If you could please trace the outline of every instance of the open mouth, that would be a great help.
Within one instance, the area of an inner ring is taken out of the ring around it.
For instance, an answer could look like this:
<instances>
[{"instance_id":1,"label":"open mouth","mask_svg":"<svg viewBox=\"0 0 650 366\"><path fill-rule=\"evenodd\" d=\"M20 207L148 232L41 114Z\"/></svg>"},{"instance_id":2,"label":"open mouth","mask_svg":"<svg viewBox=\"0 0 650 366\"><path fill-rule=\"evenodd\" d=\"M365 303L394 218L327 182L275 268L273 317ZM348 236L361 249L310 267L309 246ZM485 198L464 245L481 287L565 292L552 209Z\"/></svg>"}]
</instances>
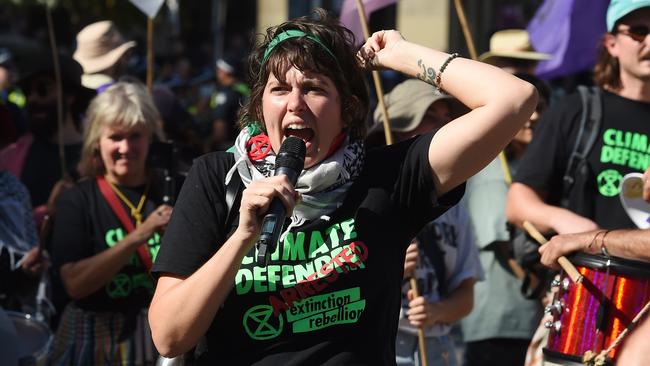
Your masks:
<instances>
[{"instance_id":1,"label":"open mouth","mask_svg":"<svg viewBox=\"0 0 650 366\"><path fill-rule=\"evenodd\" d=\"M302 139L306 144L310 142L314 137L314 133L313 129L312 129L307 126L303 124L292 124L284 129L284 134L285 138L291 136L293 136Z\"/></svg>"}]
</instances>

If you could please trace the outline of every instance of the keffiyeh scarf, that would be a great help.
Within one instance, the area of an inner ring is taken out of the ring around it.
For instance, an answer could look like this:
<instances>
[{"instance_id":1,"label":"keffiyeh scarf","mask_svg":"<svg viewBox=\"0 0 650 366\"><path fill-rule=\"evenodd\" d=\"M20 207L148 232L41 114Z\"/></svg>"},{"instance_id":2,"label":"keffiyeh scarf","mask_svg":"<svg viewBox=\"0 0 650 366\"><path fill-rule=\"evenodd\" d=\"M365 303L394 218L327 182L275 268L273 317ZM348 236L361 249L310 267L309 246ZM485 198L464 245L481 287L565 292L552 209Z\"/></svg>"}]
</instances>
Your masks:
<instances>
[{"instance_id":1,"label":"keffiyeh scarf","mask_svg":"<svg viewBox=\"0 0 650 366\"><path fill-rule=\"evenodd\" d=\"M347 137L338 149L324 160L316 165L302 171L295 187L297 191L301 193L302 199L295 207L291 218L291 223L284 232L282 237L293 228L299 227L312 220L319 218L327 219L329 214L342 205L348 191L353 182L359 175L363 166L366 151L362 140L352 141ZM234 173L238 173L247 188L252 181L272 176L274 172L276 154L272 152L258 160L251 160L248 151L248 141L259 132L252 128L244 128L237 137L234 147L235 163L226 176L225 185L229 183Z\"/></svg>"}]
</instances>

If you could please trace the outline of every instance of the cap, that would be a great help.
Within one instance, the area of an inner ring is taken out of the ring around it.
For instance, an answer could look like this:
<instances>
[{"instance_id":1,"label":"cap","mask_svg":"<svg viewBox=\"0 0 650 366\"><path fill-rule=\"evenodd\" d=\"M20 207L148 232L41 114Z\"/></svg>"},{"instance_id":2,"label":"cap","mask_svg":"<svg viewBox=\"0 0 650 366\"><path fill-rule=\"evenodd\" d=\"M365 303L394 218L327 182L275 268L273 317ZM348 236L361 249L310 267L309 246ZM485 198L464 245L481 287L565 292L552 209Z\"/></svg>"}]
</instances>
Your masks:
<instances>
[{"instance_id":1,"label":"cap","mask_svg":"<svg viewBox=\"0 0 650 366\"><path fill-rule=\"evenodd\" d=\"M610 33L613 30L614 26L618 20L634 11L644 7L650 7L650 0L611 0L607 10L606 21L607 25L607 29Z\"/></svg>"},{"instance_id":2,"label":"cap","mask_svg":"<svg viewBox=\"0 0 650 366\"><path fill-rule=\"evenodd\" d=\"M416 79L409 79L394 87L390 93L386 94L384 99L390 121L390 127L392 132L408 132L414 130L421 122L430 106L435 102L439 100L449 100L452 114L454 118L466 112L467 108L450 95L441 92L431 85L423 81ZM374 112L374 124L368 133L370 134L383 129L381 106L377 106Z\"/></svg>"}]
</instances>

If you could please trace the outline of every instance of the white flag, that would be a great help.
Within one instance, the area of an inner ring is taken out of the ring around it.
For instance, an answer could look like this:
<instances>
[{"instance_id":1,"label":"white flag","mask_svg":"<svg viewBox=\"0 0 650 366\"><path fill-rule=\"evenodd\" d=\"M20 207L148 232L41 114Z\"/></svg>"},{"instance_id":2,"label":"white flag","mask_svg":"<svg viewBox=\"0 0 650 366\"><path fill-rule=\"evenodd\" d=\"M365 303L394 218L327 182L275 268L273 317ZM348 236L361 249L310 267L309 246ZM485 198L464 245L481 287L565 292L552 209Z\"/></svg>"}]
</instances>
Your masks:
<instances>
[{"instance_id":1,"label":"white flag","mask_svg":"<svg viewBox=\"0 0 650 366\"><path fill-rule=\"evenodd\" d=\"M162 6L165 0L128 0L133 4L150 18L153 19L156 15Z\"/></svg>"},{"instance_id":2,"label":"white flag","mask_svg":"<svg viewBox=\"0 0 650 366\"><path fill-rule=\"evenodd\" d=\"M357 0L345 0L342 6L340 14L340 22L347 28L353 32L358 43L363 43L365 40L360 20L358 15L357 4ZM366 20L369 18L370 13L389 5L397 2L397 0L362 0L365 12Z\"/></svg>"}]
</instances>

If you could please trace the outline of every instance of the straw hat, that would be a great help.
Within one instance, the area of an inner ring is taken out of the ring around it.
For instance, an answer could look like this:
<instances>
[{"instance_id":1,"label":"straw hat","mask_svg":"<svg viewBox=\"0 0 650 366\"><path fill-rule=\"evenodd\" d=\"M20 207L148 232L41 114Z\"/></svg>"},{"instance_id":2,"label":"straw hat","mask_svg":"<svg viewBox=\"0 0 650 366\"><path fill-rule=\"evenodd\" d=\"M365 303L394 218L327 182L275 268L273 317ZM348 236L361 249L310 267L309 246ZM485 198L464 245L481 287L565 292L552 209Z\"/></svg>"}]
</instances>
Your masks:
<instances>
[{"instance_id":1,"label":"straw hat","mask_svg":"<svg viewBox=\"0 0 650 366\"><path fill-rule=\"evenodd\" d=\"M77 35L77 49L72 57L81 64L85 74L91 74L96 73L109 68L117 62L127 50L131 49L136 45L136 41L125 41L120 33L112 21L100 21L89 25L82 29Z\"/></svg>"},{"instance_id":2,"label":"straw hat","mask_svg":"<svg viewBox=\"0 0 650 366\"><path fill-rule=\"evenodd\" d=\"M479 56L479 60L483 62L490 63L496 58L511 58L535 61L547 60L551 58L549 54L535 52L530 42L529 36L527 31L522 29L509 29L500 31L494 33L490 39L490 50Z\"/></svg>"}]
</instances>

